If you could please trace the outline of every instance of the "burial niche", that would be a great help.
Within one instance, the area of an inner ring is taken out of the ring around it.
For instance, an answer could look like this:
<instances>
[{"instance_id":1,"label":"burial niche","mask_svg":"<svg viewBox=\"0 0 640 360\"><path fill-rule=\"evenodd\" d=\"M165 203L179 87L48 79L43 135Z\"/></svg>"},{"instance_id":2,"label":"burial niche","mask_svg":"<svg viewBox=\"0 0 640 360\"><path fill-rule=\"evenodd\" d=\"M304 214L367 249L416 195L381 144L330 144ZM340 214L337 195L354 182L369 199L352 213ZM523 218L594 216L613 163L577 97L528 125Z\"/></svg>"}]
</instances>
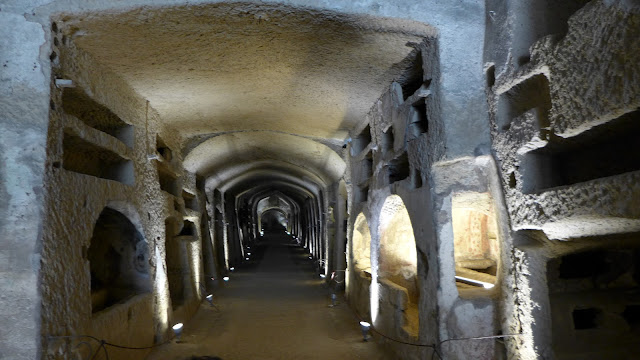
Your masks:
<instances>
[{"instance_id":1,"label":"burial niche","mask_svg":"<svg viewBox=\"0 0 640 360\"><path fill-rule=\"evenodd\" d=\"M367 220L364 214L360 213L357 218L354 225L354 230L352 240L353 258L355 270L371 273L371 256L370 252L371 236Z\"/></svg>"},{"instance_id":2,"label":"burial niche","mask_svg":"<svg viewBox=\"0 0 640 360\"><path fill-rule=\"evenodd\" d=\"M478 288L490 289L495 286L500 253L496 220L491 198L488 193L465 192L454 195L452 202L452 222L454 237L454 252L456 272L456 283L459 289Z\"/></svg>"},{"instance_id":3,"label":"burial niche","mask_svg":"<svg viewBox=\"0 0 640 360\"><path fill-rule=\"evenodd\" d=\"M148 263L149 257L147 244L140 233L124 214L107 207L101 212L95 225L88 253L88 259L90 264L92 311L94 313L123 302L132 296L150 291L150 283L148 269Z\"/></svg>"}]
</instances>

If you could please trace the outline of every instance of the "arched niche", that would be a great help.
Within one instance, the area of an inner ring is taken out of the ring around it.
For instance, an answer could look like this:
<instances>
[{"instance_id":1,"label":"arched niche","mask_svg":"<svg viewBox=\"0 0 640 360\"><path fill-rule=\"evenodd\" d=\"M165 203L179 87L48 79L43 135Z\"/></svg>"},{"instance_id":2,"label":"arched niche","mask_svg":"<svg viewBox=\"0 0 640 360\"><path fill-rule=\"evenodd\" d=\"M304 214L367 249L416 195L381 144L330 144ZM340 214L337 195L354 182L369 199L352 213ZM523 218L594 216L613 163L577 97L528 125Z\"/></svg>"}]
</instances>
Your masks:
<instances>
[{"instance_id":1,"label":"arched niche","mask_svg":"<svg viewBox=\"0 0 640 360\"><path fill-rule=\"evenodd\" d=\"M409 215L402 199L396 195L391 195L385 201L380 214L379 234L380 236L378 277L387 279L405 288L409 293L410 298L415 301L418 297L417 276L417 253L413 229Z\"/></svg>"},{"instance_id":2,"label":"arched niche","mask_svg":"<svg viewBox=\"0 0 640 360\"><path fill-rule=\"evenodd\" d=\"M391 195L385 200L380 214L378 231L379 239L377 277L378 289L373 289L371 293L372 319L375 323L377 316L380 320L380 324L389 331L393 331L392 328L400 329L412 339L417 338L419 330L419 316L418 305L420 293L417 276L417 253L413 227L407 210L401 198L396 195Z\"/></svg>"},{"instance_id":3,"label":"arched niche","mask_svg":"<svg viewBox=\"0 0 640 360\"><path fill-rule=\"evenodd\" d=\"M368 222L364 214L360 213L356 219L354 226L352 241L352 245L354 268L359 271L371 272L371 251L370 253L371 237L370 230Z\"/></svg>"},{"instance_id":4,"label":"arched niche","mask_svg":"<svg viewBox=\"0 0 640 360\"><path fill-rule=\"evenodd\" d=\"M96 222L87 255L90 264L92 312L97 312L119 303L124 302L132 296L150 291L150 284L148 266L149 256L147 244L142 235L125 215L106 206L100 214Z\"/></svg>"}]
</instances>

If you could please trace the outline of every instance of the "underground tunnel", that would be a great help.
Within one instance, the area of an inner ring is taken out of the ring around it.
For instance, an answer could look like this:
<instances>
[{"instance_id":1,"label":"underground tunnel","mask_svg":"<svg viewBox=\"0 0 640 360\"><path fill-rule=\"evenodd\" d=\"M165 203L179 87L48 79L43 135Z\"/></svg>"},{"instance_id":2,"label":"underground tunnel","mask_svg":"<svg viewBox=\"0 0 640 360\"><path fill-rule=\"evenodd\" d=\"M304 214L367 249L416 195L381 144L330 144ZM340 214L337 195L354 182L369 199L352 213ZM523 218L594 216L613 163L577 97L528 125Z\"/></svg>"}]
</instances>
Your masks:
<instances>
[{"instance_id":1,"label":"underground tunnel","mask_svg":"<svg viewBox=\"0 0 640 360\"><path fill-rule=\"evenodd\" d=\"M516 1L512 0L411 1L199 0L84 2L73 0L25 0L0 3L0 89L0 267L0 358L15 359L491 359L635 359L640 335L640 170L637 135L640 104L640 4L633 0Z\"/></svg>"}]
</instances>

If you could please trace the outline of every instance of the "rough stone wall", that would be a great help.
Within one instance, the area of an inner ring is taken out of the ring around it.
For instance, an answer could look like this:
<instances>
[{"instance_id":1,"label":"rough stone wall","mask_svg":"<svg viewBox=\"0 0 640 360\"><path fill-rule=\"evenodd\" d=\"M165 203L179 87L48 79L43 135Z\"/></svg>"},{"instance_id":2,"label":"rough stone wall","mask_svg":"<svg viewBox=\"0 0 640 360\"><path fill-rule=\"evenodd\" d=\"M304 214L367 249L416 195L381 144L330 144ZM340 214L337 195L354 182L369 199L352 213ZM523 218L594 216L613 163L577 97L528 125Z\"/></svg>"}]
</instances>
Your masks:
<instances>
[{"instance_id":1,"label":"rough stone wall","mask_svg":"<svg viewBox=\"0 0 640 360\"><path fill-rule=\"evenodd\" d=\"M74 47L71 31L58 24L52 27L53 47L50 58L53 64L46 173L46 215L42 241L42 328L43 350L47 358L66 358L75 350L83 357L88 349L74 346L83 339L50 338L51 336L88 335L124 346L148 346L169 336L171 325L189 318L200 302L199 282L203 280L199 230L200 211L185 206L183 187L198 197L194 175L183 174L179 152L168 149L179 149L179 141L174 132L161 126L154 110L114 75L91 61L89 57ZM118 211L134 223L147 245L145 260L150 266L147 280L149 291L92 314L89 263L86 255L98 215L106 206ZM184 286L191 291L182 306L172 309L169 299L165 258L165 241L184 242L188 260L181 272L188 276ZM102 126L89 120L98 118L106 111L133 127L133 141L118 139ZM136 352L108 348L110 358L127 359L144 356L144 351ZM87 94L79 102L89 107L74 112L75 100L65 96L65 91ZM177 234L166 234L165 219L173 219L180 226ZM195 233L183 235L179 232L186 216L192 222ZM55 79L72 80L74 88L67 88ZM112 167L115 175L97 170ZM128 169L123 169L119 163L128 163Z\"/></svg>"},{"instance_id":2,"label":"rough stone wall","mask_svg":"<svg viewBox=\"0 0 640 360\"><path fill-rule=\"evenodd\" d=\"M370 251L371 267L370 275L354 267L354 249L349 247L349 284L347 295L351 303L377 330L389 338L377 338L395 351L399 359L416 359L432 354L427 347L402 345L390 339L417 344L435 344L437 336L437 302L429 295L437 292L438 262L430 204L431 200L427 175L430 165L444 155L444 147L445 137L438 111L439 99L435 97L438 90L437 58L434 39L428 39L417 48L421 55L413 54L413 61L420 62L412 70L417 79L400 84L393 83L371 110L361 127L352 131L352 140L347 157L348 169L347 175L351 180L350 189L349 228L352 235L357 216L362 212L367 220L371 237ZM386 259L380 259L380 221L385 200L394 194L399 196L407 210L411 220L417 256L417 295L412 306L408 289L389 280L379 277L379 265ZM427 149L435 149L430 154Z\"/></svg>"},{"instance_id":3,"label":"rough stone wall","mask_svg":"<svg viewBox=\"0 0 640 360\"><path fill-rule=\"evenodd\" d=\"M4 35L0 40L0 126L0 316L3 325L0 329L0 359L33 359L39 356L40 341L39 336L40 327L39 314L40 294L38 290L40 262L44 192L43 185L49 91L47 70L40 62L40 45L44 42L45 30L39 25L29 21L20 13L11 11L3 5L0 12L0 30Z\"/></svg>"},{"instance_id":4,"label":"rough stone wall","mask_svg":"<svg viewBox=\"0 0 640 360\"><path fill-rule=\"evenodd\" d=\"M638 110L640 103L639 73L640 45L640 6L634 1L573 2L561 18L550 18L558 24L542 31L530 30L531 34L519 36L489 28L485 59L487 63L487 90L492 128L493 146L499 165L515 246L504 253L503 265L513 268L505 280L515 291L506 294L502 317L503 329L510 332L524 332L524 336L507 341L509 353L518 358L581 358L634 358L633 349L638 340L633 321L628 315L637 305L637 299L620 296L620 291L638 291L638 280L622 281L636 265L631 255L638 246L636 234L640 224L637 149ZM605 249L598 258L604 263L591 262L591 267L601 269L597 274L568 277L557 269L571 265L571 255L577 256L592 248ZM506 8L494 14L492 26L508 28L517 24L518 15ZM507 53L524 57L520 62L503 57ZM523 38L530 38L528 52L522 52ZM619 263L620 270L612 270L613 263Z\"/></svg>"}]
</instances>

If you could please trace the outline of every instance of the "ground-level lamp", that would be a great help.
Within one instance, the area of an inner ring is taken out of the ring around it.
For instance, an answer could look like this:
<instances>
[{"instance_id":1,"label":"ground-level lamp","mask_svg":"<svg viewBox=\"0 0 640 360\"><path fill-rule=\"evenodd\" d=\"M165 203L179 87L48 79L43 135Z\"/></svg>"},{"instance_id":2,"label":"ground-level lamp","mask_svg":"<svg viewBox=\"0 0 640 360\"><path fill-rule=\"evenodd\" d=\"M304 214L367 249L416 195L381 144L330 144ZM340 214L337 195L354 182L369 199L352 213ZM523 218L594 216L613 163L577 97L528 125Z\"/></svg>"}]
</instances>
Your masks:
<instances>
[{"instance_id":1,"label":"ground-level lamp","mask_svg":"<svg viewBox=\"0 0 640 360\"><path fill-rule=\"evenodd\" d=\"M182 333L183 327L183 323L178 323L173 326L172 325L172 329L176 338L176 341L179 341L180 337Z\"/></svg>"},{"instance_id":2,"label":"ground-level lamp","mask_svg":"<svg viewBox=\"0 0 640 360\"><path fill-rule=\"evenodd\" d=\"M230 280L229 276L224 276L223 279L224 282L228 282Z\"/></svg>"},{"instance_id":3,"label":"ground-level lamp","mask_svg":"<svg viewBox=\"0 0 640 360\"><path fill-rule=\"evenodd\" d=\"M368 335L371 325L369 322L364 321L360 321L360 326L362 333L363 337L363 341L368 341Z\"/></svg>"}]
</instances>

